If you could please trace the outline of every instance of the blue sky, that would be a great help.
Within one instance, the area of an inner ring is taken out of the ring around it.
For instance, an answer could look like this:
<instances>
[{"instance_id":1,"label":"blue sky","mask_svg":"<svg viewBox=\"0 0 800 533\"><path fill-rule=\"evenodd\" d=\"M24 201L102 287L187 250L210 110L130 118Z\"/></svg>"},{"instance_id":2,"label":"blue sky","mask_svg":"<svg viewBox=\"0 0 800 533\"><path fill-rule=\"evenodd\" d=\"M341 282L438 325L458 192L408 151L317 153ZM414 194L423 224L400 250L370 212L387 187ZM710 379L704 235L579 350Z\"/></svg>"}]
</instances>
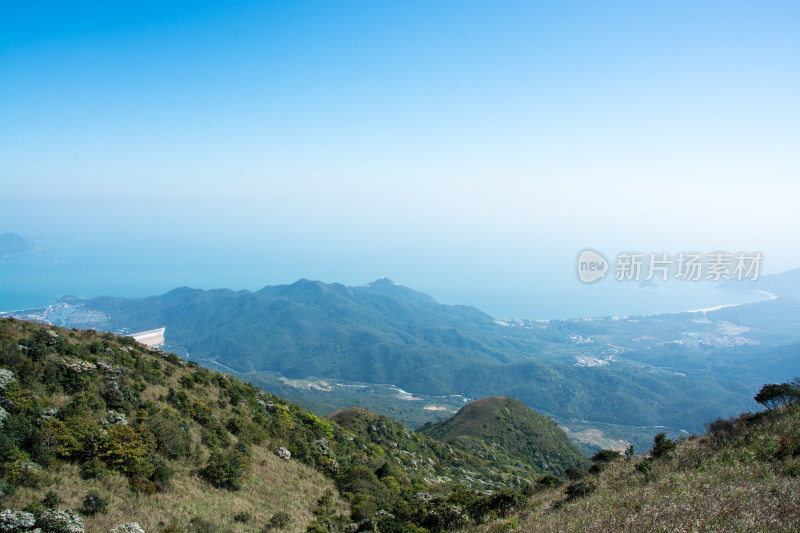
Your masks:
<instances>
[{"instance_id":1,"label":"blue sky","mask_svg":"<svg viewBox=\"0 0 800 533\"><path fill-rule=\"evenodd\" d=\"M458 1L233 2L2 2L0 10L0 229L42 238L80 235L134 243L146 254L200 246L258 268L263 279L250 288L306 277L357 284L384 275L463 304L479 300L477 286L499 294L575 280L571 267L577 250L588 245L606 251L761 250L769 271L799 267L800 127L800 3L775 1L599 2ZM270 249L281 261L259 262Z\"/></svg>"}]
</instances>

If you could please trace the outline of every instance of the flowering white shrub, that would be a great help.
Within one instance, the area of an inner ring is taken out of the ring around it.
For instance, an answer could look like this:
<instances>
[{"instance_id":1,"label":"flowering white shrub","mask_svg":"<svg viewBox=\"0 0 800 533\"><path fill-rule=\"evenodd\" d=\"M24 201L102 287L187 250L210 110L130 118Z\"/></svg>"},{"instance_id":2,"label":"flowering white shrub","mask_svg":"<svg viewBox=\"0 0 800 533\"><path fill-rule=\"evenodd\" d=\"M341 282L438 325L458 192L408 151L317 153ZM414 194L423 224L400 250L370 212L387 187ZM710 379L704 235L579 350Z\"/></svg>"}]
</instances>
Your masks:
<instances>
[{"instance_id":1,"label":"flowering white shrub","mask_svg":"<svg viewBox=\"0 0 800 533\"><path fill-rule=\"evenodd\" d=\"M35 518L32 513L20 511L14 511L7 509L0 513L0 533L14 533L32 528L35 523Z\"/></svg>"},{"instance_id":2,"label":"flowering white shrub","mask_svg":"<svg viewBox=\"0 0 800 533\"><path fill-rule=\"evenodd\" d=\"M146 533L137 522L129 522L117 526L111 529L109 533Z\"/></svg>"},{"instance_id":3,"label":"flowering white shrub","mask_svg":"<svg viewBox=\"0 0 800 533\"><path fill-rule=\"evenodd\" d=\"M42 529L43 533L84 533L84 528L82 518L76 513L70 510L61 510L47 509L40 517L36 524L36 526Z\"/></svg>"},{"instance_id":4,"label":"flowering white shrub","mask_svg":"<svg viewBox=\"0 0 800 533\"><path fill-rule=\"evenodd\" d=\"M5 369L0 368L0 394L6 390L7 385L16 380L13 372L11 370Z\"/></svg>"}]
</instances>

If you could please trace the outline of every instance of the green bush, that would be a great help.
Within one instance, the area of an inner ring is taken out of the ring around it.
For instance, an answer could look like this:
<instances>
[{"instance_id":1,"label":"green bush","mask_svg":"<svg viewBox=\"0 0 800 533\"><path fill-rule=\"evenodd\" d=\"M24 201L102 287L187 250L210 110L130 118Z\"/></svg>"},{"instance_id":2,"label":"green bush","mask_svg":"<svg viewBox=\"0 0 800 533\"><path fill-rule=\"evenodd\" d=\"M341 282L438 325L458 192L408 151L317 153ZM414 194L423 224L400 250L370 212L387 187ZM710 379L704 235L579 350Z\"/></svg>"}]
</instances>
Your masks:
<instances>
[{"instance_id":1,"label":"green bush","mask_svg":"<svg viewBox=\"0 0 800 533\"><path fill-rule=\"evenodd\" d=\"M272 516L269 521L264 528L264 531L280 530L285 529L291 522L291 518L288 513L283 511L279 511Z\"/></svg>"},{"instance_id":2,"label":"green bush","mask_svg":"<svg viewBox=\"0 0 800 533\"><path fill-rule=\"evenodd\" d=\"M508 489L504 489L479 498L467 507L467 512L473 520L480 523L489 517L503 517L514 508L518 508L528 500L523 494L518 491Z\"/></svg>"},{"instance_id":3,"label":"green bush","mask_svg":"<svg viewBox=\"0 0 800 533\"><path fill-rule=\"evenodd\" d=\"M603 470L606 466L606 463L597 463L593 464L588 470L588 473L594 475L599 475Z\"/></svg>"},{"instance_id":4,"label":"green bush","mask_svg":"<svg viewBox=\"0 0 800 533\"><path fill-rule=\"evenodd\" d=\"M591 460L596 463L609 463L622 457L621 453L617 451L609 449L601 449L592 456Z\"/></svg>"},{"instance_id":5,"label":"green bush","mask_svg":"<svg viewBox=\"0 0 800 533\"><path fill-rule=\"evenodd\" d=\"M140 434L130 426L122 425L112 426L101 438L98 447L98 456L112 469L128 475L134 474L139 460L149 452Z\"/></svg>"},{"instance_id":6,"label":"green bush","mask_svg":"<svg viewBox=\"0 0 800 533\"><path fill-rule=\"evenodd\" d=\"M654 442L651 454L653 458L658 458L665 457L671 453L676 448L677 444L676 442L670 439L666 438L666 433L662 432L654 435Z\"/></svg>"},{"instance_id":7,"label":"green bush","mask_svg":"<svg viewBox=\"0 0 800 533\"><path fill-rule=\"evenodd\" d=\"M245 455L238 451L215 450L212 454L207 465L201 472L204 478L214 486L225 488L232 490L240 490L242 479L245 479L249 472L249 463L248 459Z\"/></svg>"},{"instance_id":8,"label":"green bush","mask_svg":"<svg viewBox=\"0 0 800 533\"><path fill-rule=\"evenodd\" d=\"M154 434L156 450L164 456L170 459L176 459L184 457L188 455L191 447L192 441L188 431L188 427L179 418L167 417L158 414L146 422L146 427Z\"/></svg>"},{"instance_id":9,"label":"green bush","mask_svg":"<svg viewBox=\"0 0 800 533\"><path fill-rule=\"evenodd\" d=\"M109 476L111 472L100 458L94 457L80 466L80 474L81 478L86 480L91 479L101 479Z\"/></svg>"},{"instance_id":10,"label":"green bush","mask_svg":"<svg viewBox=\"0 0 800 533\"><path fill-rule=\"evenodd\" d=\"M105 513L108 504L107 501L94 491L86 493L80 511L83 514L87 516L93 516L97 514Z\"/></svg>"},{"instance_id":11,"label":"green bush","mask_svg":"<svg viewBox=\"0 0 800 533\"><path fill-rule=\"evenodd\" d=\"M580 479L586 475L585 471L578 468L568 468L565 472L568 479L572 481Z\"/></svg>"},{"instance_id":12,"label":"green bush","mask_svg":"<svg viewBox=\"0 0 800 533\"><path fill-rule=\"evenodd\" d=\"M582 480L583 481L572 482L567 488L565 492L569 499L575 499L587 496L595 492L597 488L596 484L590 481Z\"/></svg>"},{"instance_id":13,"label":"green bush","mask_svg":"<svg viewBox=\"0 0 800 533\"><path fill-rule=\"evenodd\" d=\"M556 488L561 486L564 482L563 480L555 476L551 475L545 475L537 480L537 484L544 487L551 488Z\"/></svg>"},{"instance_id":14,"label":"green bush","mask_svg":"<svg viewBox=\"0 0 800 533\"><path fill-rule=\"evenodd\" d=\"M204 519L200 517L193 517L190 521L190 525L193 533L217 533L218 527L212 522Z\"/></svg>"},{"instance_id":15,"label":"green bush","mask_svg":"<svg viewBox=\"0 0 800 533\"><path fill-rule=\"evenodd\" d=\"M41 502L45 508L57 508L61 505L62 501L56 492L50 489L45 495Z\"/></svg>"},{"instance_id":16,"label":"green bush","mask_svg":"<svg viewBox=\"0 0 800 533\"><path fill-rule=\"evenodd\" d=\"M648 461L641 461L635 465L636 471L640 472L644 475L647 480L652 476L652 469L653 471L652 464Z\"/></svg>"},{"instance_id":17,"label":"green bush","mask_svg":"<svg viewBox=\"0 0 800 533\"><path fill-rule=\"evenodd\" d=\"M46 508L42 503L38 502L31 502L26 505L22 510L26 512L30 513L37 517L42 515Z\"/></svg>"},{"instance_id":18,"label":"green bush","mask_svg":"<svg viewBox=\"0 0 800 533\"><path fill-rule=\"evenodd\" d=\"M247 523L251 521L252 517L251 513L245 512L243 513L239 513L234 515L233 518L234 522L243 523Z\"/></svg>"}]
</instances>

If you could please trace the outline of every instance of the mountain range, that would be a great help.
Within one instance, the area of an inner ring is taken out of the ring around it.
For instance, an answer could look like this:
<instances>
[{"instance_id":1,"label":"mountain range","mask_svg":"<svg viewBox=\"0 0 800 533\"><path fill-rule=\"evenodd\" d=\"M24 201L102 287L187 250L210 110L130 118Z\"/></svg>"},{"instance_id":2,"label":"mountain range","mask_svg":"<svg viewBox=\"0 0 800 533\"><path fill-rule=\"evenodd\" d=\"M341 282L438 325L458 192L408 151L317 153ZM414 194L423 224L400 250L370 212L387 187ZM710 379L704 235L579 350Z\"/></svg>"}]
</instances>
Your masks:
<instances>
[{"instance_id":1,"label":"mountain range","mask_svg":"<svg viewBox=\"0 0 800 533\"><path fill-rule=\"evenodd\" d=\"M413 394L475 398L500 395L513 397L573 430L572 435L587 430L603 432L609 437L645 444L659 425L672 432L696 432L712 419L752 409L752 390L765 382L782 381L800 373L798 320L800 302L793 292L779 293L784 279L796 277L796 272L761 279L780 296L770 301L706 311L635 317L607 317L590 320L529 321L498 320L472 307L444 305L426 295L384 279L359 287L302 280L290 285L268 286L256 292L179 288L159 296L143 298L106 297L64 300L58 312L42 317L65 327L88 327L124 333L166 327L167 348L193 360L262 384L276 376L294 379L326 379L336 383L390 384ZM330 392L331 408L325 409L326 393L315 387L297 388L291 397L313 399L320 414L335 410L336 394ZM430 412L429 420L441 419L445 413Z\"/></svg>"}]
</instances>

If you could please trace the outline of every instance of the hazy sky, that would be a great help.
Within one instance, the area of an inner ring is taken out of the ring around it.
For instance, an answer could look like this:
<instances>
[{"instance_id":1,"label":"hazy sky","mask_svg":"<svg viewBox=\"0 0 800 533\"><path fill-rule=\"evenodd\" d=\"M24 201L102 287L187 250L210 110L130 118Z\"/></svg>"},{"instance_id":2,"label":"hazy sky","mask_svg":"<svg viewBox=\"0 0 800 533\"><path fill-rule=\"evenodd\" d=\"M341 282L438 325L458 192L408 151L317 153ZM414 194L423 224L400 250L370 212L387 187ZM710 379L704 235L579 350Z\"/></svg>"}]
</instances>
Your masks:
<instances>
[{"instance_id":1,"label":"hazy sky","mask_svg":"<svg viewBox=\"0 0 800 533\"><path fill-rule=\"evenodd\" d=\"M574 280L570 268L580 247L591 246L605 251L760 250L768 272L800 266L800 214L800 1L554 2L514 1L296 1L88 2L3 1L0 5L0 229L41 238L85 234L135 243L150 254L190 243L247 262L248 250L281 256L263 269L263 285L307 277L355 283L386 275L416 287L453 295L473 284L507 291L522 279L532 288L557 271ZM160 243L146 244L143 237L155 233Z\"/></svg>"}]
</instances>

